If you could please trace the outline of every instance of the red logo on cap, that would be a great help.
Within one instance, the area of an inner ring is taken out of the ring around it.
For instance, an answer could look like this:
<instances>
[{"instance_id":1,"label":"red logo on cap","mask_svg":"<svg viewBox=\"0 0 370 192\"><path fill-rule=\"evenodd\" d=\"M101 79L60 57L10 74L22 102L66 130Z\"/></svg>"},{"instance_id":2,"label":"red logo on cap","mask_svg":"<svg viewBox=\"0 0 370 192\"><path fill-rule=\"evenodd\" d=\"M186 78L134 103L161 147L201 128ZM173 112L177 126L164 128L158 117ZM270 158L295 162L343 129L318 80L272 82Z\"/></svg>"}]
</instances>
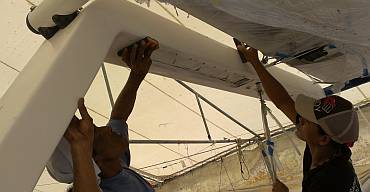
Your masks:
<instances>
[{"instance_id":1,"label":"red logo on cap","mask_svg":"<svg viewBox=\"0 0 370 192\"><path fill-rule=\"evenodd\" d=\"M320 100L317 100L315 103L314 110L319 111L319 112L323 111L327 113L329 113L333 110L336 105L336 100L332 97L327 97Z\"/></svg>"}]
</instances>

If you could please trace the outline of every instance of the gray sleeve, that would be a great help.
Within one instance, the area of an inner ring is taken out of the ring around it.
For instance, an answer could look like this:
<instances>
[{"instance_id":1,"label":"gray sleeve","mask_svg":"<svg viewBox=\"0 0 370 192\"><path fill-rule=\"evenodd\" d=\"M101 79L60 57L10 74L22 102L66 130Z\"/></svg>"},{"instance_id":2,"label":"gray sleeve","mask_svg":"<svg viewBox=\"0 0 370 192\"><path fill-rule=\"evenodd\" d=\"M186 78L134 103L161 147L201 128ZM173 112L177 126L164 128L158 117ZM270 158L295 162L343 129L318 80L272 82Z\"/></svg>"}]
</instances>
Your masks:
<instances>
[{"instance_id":1,"label":"gray sleeve","mask_svg":"<svg viewBox=\"0 0 370 192\"><path fill-rule=\"evenodd\" d=\"M110 127L111 127L112 131L125 137L127 137L127 139L129 139L128 130L128 126L126 122L122 120L110 119L107 125ZM126 165L128 167L130 166L130 162L131 158L130 154L130 150L128 150L122 155L122 159L123 161Z\"/></svg>"}]
</instances>

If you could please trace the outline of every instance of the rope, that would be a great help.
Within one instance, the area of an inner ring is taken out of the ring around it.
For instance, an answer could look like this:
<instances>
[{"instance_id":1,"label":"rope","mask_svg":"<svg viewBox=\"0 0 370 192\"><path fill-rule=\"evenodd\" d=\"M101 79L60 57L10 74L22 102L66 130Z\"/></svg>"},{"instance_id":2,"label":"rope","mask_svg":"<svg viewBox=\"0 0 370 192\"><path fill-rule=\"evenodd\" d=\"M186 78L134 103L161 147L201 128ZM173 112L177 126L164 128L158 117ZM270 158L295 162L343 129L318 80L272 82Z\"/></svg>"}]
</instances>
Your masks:
<instances>
[{"instance_id":1,"label":"rope","mask_svg":"<svg viewBox=\"0 0 370 192\"><path fill-rule=\"evenodd\" d=\"M168 163L175 161L176 161L189 158L190 157L191 157L202 154L215 151L216 150L228 147L232 145L235 145L233 144L230 144L216 148L213 148L209 150L189 155L187 157L183 157L174 159L167 161L159 163L158 163L151 165L140 168L138 169L145 169L159 165L165 164Z\"/></svg>"},{"instance_id":2,"label":"rope","mask_svg":"<svg viewBox=\"0 0 370 192\"><path fill-rule=\"evenodd\" d=\"M242 151L240 142L238 142L237 145L238 152L237 152L239 160L241 175L244 180L248 180L250 177L250 172L248 167L246 163L244 155ZM248 173L248 177L246 179L244 175L243 165L243 163L246 168Z\"/></svg>"}]
</instances>

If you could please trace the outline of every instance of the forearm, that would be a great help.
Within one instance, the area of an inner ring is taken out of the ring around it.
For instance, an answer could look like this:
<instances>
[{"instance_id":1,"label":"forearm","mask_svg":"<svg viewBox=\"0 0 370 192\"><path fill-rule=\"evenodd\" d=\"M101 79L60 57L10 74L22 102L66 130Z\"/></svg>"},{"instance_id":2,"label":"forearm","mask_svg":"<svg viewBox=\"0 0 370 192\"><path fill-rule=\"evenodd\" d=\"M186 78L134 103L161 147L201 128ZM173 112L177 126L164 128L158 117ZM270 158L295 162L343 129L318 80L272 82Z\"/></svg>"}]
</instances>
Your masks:
<instances>
[{"instance_id":1,"label":"forearm","mask_svg":"<svg viewBox=\"0 0 370 192\"><path fill-rule=\"evenodd\" d=\"M126 84L118 97L113 108L111 115L111 119L121 119L125 121L127 121L127 120L133 109L135 102L138 89L140 85L144 78L143 76L137 75L130 73L130 75L126 83Z\"/></svg>"},{"instance_id":2,"label":"forearm","mask_svg":"<svg viewBox=\"0 0 370 192\"><path fill-rule=\"evenodd\" d=\"M72 154L73 166L74 181L73 188L73 192L100 192L100 189L98 185L96 176L92 160L92 156L86 150L78 149L73 149L71 150Z\"/></svg>"},{"instance_id":3,"label":"forearm","mask_svg":"<svg viewBox=\"0 0 370 192\"><path fill-rule=\"evenodd\" d=\"M294 123L296 114L295 113L294 101L293 100L285 89L265 68L259 61L256 61L252 63L252 64L260 79L265 91L267 95L276 106L281 110L282 110Z\"/></svg>"}]
</instances>

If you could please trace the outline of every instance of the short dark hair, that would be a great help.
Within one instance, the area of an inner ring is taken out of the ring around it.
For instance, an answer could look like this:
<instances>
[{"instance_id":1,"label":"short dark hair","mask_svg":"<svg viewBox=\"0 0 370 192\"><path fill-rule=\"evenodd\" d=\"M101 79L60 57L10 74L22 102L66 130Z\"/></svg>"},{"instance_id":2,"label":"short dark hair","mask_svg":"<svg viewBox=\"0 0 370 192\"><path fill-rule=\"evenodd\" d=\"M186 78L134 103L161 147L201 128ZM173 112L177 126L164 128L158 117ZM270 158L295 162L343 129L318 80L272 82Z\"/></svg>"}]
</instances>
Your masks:
<instances>
[{"instance_id":1,"label":"short dark hair","mask_svg":"<svg viewBox=\"0 0 370 192\"><path fill-rule=\"evenodd\" d=\"M333 147L336 151L334 155L335 156L341 156L346 159L349 160L352 154L352 153L349 147L345 144L341 144L337 142L332 139L331 139L329 144ZM319 129L319 134L322 135L328 135L323 129L320 125L317 125Z\"/></svg>"}]
</instances>

